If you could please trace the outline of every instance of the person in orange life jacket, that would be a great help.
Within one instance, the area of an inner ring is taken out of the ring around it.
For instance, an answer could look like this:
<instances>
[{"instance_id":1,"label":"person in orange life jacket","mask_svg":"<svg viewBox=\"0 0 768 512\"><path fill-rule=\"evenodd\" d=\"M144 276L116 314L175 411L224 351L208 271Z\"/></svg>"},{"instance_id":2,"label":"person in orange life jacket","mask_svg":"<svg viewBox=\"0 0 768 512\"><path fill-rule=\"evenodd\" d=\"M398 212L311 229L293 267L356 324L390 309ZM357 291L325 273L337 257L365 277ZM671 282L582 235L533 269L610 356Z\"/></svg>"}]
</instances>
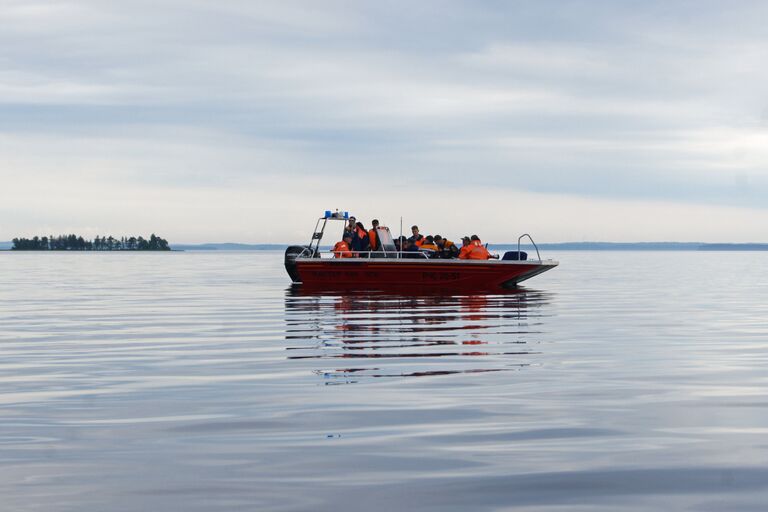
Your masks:
<instances>
[{"instance_id":1,"label":"person in orange life jacket","mask_svg":"<svg viewBox=\"0 0 768 512\"><path fill-rule=\"evenodd\" d=\"M411 227L412 231L412 236L408 238L411 243L416 245L417 248L421 246L424 241L424 237L419 232L419 227L415 225Z\"/></svg>"},{"instance_id":2,"label":"person in orange life jacket","mask_svg":"<svg viewBox=\"0 0 768 512\"><path fill-rule=\"evenodd\" d=\"M441 258L448 259L456 258L459 254L459 250L457 246L451 241L443 238L439 235L435 235L434 240L439 249L439 255Z\"/></svg>"},{"instance_id":3,"label":"person in orange life jacket","mask_svg":"<svg viewBox=\"0 0 768 512\"><path fill-rule=\"evenodd\" d=\"M469 253L472 251L473 247L471 244L471 240L468 236L462 237L462 246L459 253L459 259L468 259Z\"/></svg>"},{"instance_id":4,"label":"person in orange life jacket","mask_svg":"<svg viewBox=\"0 0 768 512\"><path fill-rule=\"evenodd\" d=\"M490 254L477 235L472 235L470 245L472 247L467 256L467 259L480 260L486 260L491 258Z\"/></svg>"},{"instance_id":5,"label":"person in orange life jacket","mask_svg":"<svg viewBox=\"0 0 768 512\"><path fill-rule=\"evenodd\" d=\"M336 243L333 249L334 257L337 258L350 258L354 256L350 250L350 244L352 240L352 237L348 235L345 235L342 241Z\"/></svg>"},{"instance_id":6,"label":"person in orange life jacket","mask_svg":"<svg viewBox=\"0 0 768 512\"><path fill-rule=\"evenodd\" d=\"M434 242L434 238L430 235L426 237L425 238L419 248L421 250L431 250L436 252L440 249L439 248Z\"/></svg>"},{"instance_id":7,"label":"person in orange life jacket","mask_svg":"<svg viewBox=\"0 0 768 512\"><path fill-rule=\"evenodd\" d=\"M481 247L484 251L484 253L487 253L487 258L485 259L497 259L500 257L497 255L493 255L488 252L486 246L482 244L482 243L477 235L473 235L471 238L471 244L477 247Z\"/></svg>"},{"instance_id":8,"label":"person in orange life jacket","mask_svg":"<svg viewBox=\"0 0 768 512\"><path fill-rule=\"evenodd\" d=\"M353 251L368 251L369 243L368 238L368 234L361 222L357 222L354 230L352 234L352 243L351 247Z\"/></svg>"},{"instance_id":9,"label":"person in orange life jacket","mask_svg":"<svg viewBox=\"0 0 768 512\"><path fill-rule=\"evenodd\" d=\"M378 243L378 238L376 233L376 229L379 225L379 221L377 219L373 219L371 225L372 223L372 228L368 232L369 243L371 251L375 251L379 250Z\"/></svg>"}]
</instances>

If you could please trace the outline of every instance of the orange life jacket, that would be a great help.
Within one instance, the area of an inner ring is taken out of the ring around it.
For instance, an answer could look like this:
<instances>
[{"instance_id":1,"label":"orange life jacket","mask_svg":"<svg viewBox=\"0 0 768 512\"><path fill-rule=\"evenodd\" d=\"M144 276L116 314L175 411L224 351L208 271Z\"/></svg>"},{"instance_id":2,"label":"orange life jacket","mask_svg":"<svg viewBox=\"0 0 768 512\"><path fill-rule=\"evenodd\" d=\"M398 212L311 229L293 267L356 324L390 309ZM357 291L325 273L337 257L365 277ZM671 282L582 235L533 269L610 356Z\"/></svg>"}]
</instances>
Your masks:
<instances>
[{"instance_id":1,"label":"orange life jacket","mask_svg":"<svg viewBox=\"0 0 768 512\"><path fill-rule=\"evenodd\" d=\"M418 235L422 238L419 238L414 240L414 244L419 248L425 243L426 239L423 235Z\"/></svg>"},{"instance_id":2,"label":"orange life jacket","mask_svg":"<svg viewBox=\"0 0 768 512\"><path fill-rule=\"evenodd\" d=\"M462 246L459 253L459 259L469 259L469 254L474 248L471 244L470 245Z\"/></svg>"},{"instance_id":3,"label":"orange life jacket","mask_svg":"<svg viewBox=\"0 0 768 512\"><path fill-rule=\"evenodd\" d=\"M439 247L433 243L430 244L429 242L424 242L418 247L421 249L427 249L435 251L439 251Z\"/></svg>"},{"instance_id":4,"label":"orange life jacket","mask_svg":"<svg viewBox=\"0 0 768 512\"><path fill-rule=\"evenodd\" d=\"M490 258L490 254L480 240L475 240L470 243L469 247L472 249L468 253L467 258L470 259L482 260L486 260Z\"/></svg>"},{"instance_id":5,"label":"orange life jacket","mask_svg":"<svg viewBox=\"0 0 768 512\"><path fill-rule=\"evenodd\" d=\"M345 241L341 241L336 243L333 249L334 257L337 258L349 258L354 257L348 245Z\"/></svg>"},{"instance_id":6,"label":"orange life jacket","mask_svg":"<svg viewBox=\"0 0 768 512\"><path fill-rule=\"evenodd\" d=\"M455 258L460 252L458 247L451 241L447 239L443 239L443 244L440 248L440 252L443 258Z\"/></svg>"},{"instance_id":7,"label":"orange life jacket","mask_svg":"<svg viewBox=\"0 0 768 512\"><path fill-rule=\"evenodd\" d=\"M369 244L372 251L374 251L378 249L378 244L377 237L375 229L372 229L368 231L369 240Z\"/></svg>"}]
</instances>

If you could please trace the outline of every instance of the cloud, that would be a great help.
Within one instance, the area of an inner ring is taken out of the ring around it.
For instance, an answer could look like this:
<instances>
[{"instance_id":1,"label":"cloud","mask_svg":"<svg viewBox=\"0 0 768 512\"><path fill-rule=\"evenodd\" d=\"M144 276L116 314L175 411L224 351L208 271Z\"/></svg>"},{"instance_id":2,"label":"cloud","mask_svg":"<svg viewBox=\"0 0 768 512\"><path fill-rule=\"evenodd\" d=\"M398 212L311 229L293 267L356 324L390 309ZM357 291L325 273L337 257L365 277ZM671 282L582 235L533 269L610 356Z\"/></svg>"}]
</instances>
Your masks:
<instances>
[{"instance_id":1,"label":"cloud","mask_svg":"<svg viewBox=\"0 0 768 512\"><path fill-rule=\"evenodd\" d=\"M689 3L436 2L402 3L228 2L222 6L200 1L126 2L74 1L8 1L0 15L0 200L6 213L13 203L13 223L0 225L0 240L36 226L95 225L88 217L127 227L148 212L170 239L203 240L215 222L228 223L232 240L284 241L285 230L271 231L252 218L256 231L233 225L227 216L236 204L245 212L258 212L251 204L267 204L291 225L301 225L304 216L334 205L347 209L372 185L402 209L429 215L413 203L437 202L434 190L458 203L470 191L498 189L531 205L553 200L549 233L579 232L592 239L616 236L656 239L656 232L638 221L613 230L602 226L620 217L602 207L633 211L634 205L662 207L666 211L711 209L736 222L744 212L763 212L768 191L768 135L765 117L768 48L759 21L768 11L761 2L744 2L726 9L715 3ZM688 240L701 229L692 216L671 214L654 218L663 232ZM712 236L699 236L704 241L752 228L751 240L760 238L759 227L718 230L711 221ZM587 212L592 203L607 219L573 217L567 203ZM59 188L84 199L76 204L60 201ZM101 200L130 190L130 199ZM196 236L183 219L195 217ZM502 235L502 222L487 228ZM379 211L390 207L384 199L376 204Z\"/></svg>"}]
</instances>

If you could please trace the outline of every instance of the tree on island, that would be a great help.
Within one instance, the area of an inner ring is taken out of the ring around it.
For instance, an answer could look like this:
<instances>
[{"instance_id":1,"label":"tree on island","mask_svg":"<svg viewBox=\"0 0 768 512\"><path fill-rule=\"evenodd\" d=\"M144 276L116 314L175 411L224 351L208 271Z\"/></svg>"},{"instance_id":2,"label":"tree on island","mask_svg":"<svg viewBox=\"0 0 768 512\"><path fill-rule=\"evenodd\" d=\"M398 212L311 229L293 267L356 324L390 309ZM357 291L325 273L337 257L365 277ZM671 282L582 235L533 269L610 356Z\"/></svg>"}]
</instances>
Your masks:
<instances>
[{"instance_id":1,"label":"tree on island","mask_svg":"<svg viewBox=\"0 0 768 512\"><path fill-rule=\"evenodd\" d=\"M167 240L152 234L148 241L142 237L124 236L118 239L112 236L104 237L97 236L92 242L74 234L64 235L44 237L35 236L31 239L23 238L13 238L12 250L33 250L42 251L49 250L88 251L122 251L126 250L133 251L163 251L170 250Z\"/></svg>"}]
</instances>

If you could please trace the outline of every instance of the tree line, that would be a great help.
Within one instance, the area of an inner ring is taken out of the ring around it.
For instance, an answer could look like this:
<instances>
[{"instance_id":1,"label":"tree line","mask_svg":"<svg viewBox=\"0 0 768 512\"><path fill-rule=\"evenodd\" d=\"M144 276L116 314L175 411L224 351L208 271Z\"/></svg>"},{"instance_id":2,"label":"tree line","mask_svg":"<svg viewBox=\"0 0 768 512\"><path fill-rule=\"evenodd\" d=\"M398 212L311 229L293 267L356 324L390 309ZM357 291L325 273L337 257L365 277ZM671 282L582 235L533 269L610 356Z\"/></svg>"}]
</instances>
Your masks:
<instances>
[{"instance_id":1,"label":"tree line","mask_svg":"<svg viewBox=\"0 0 768 512\"><path fill-rule=\"evenodd\" d=\"M170 250L167 240L152 234L149 239L134 236L117 238L112 236L97 237L92 240L87 240L80 236L71 234L67 235L34 237L30 239L24 238L13 238L12 250L72 250L81 251L157 251Z\"/></svg>"}]
</instances>

